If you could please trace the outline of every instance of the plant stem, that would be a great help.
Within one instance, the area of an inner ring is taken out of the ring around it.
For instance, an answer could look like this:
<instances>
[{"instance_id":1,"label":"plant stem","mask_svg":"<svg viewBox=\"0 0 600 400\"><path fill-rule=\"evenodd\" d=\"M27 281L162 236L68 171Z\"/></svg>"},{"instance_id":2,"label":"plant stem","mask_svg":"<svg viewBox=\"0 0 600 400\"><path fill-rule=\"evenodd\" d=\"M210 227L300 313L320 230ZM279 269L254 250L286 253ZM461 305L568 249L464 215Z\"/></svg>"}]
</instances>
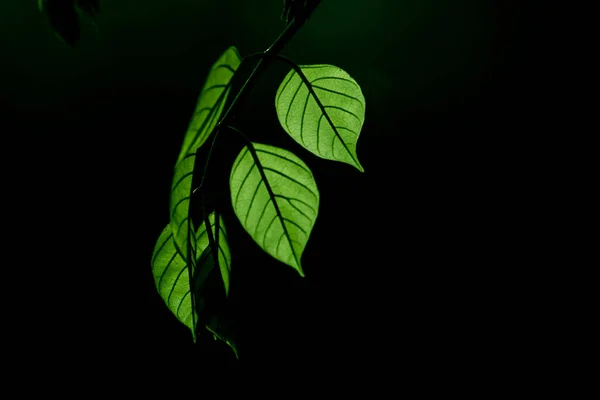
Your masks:
<instances>
[{"instance_id":1,"label":"plant stem","mask_svg":"<svg viewBox=\"0 0 600 400\"><path fill-rule=\"evenodd\" d=\"M288 23L285 29L273 43L270 47L266 49L246 81L241 88L225 113L213 130L211 135L215 135L214 142L222 127L226 127L231 124L235 112L259 79L262 74L305 23L320 3L320 1L314 1L305 11L302 17L298 20L294 19ZM206 227L213 260L219 268L218 262L219 248L214 238L208 214L204 206L205 191L202 191L202 209L203 221ZM192 206L193 202L191 200L192 193L190 193L190 201L188 209L188 217L190 222L188 225L188 241L190 240ZM200 148L197 148L193 171L195 173L199 166L199 154ZM191 250L191 243L188 242L188 259L190 262ZM193 313L195 311L195 302L192 296ZM194 190L194 184L190 190ZM215 218L219 218L218 212ZM201 180L204 182L204 175ZM218 230L218 221L216 225Z\"/></svg>"},{"instance_id":2,"label":"plant stem","mask_svg":"<svg viewBox=\"0 0 600 400\"><path fill-rule=\"evenodd\" d=\"M234 113L254 86L262 74L270 64L279 54L304 24L308 18L316 8L319 3L316 3L306 11L305 17L299 20L293 20L288 24L284 30L271 46L265 50L254 69L244 84L241 88L225 113L219 122L215 127L212 134L218 135L222 127L230 125ZM194 171L196 171L198 160L198 154L199 150L198 148L195 161Z\"/></svg>"},{"instance_id":3,"label":"plant stem","mask_svg":"<svg viewBox=\"0 0 600 400\"><path fill-rule=\"evenodd\" d=\"M254 69L238 93L228 109L215 128L216 132L223 126L229 125L233 113L254 86L264 70L268 67L272 60L276 58L279 54L303 25L313 11L316 7L316 4L312 9L307 11L306 17L298 21L294 20L289 23L285 29L270 47L263 52L263 56L258 62Z\"/></svg>"}]
</instances>

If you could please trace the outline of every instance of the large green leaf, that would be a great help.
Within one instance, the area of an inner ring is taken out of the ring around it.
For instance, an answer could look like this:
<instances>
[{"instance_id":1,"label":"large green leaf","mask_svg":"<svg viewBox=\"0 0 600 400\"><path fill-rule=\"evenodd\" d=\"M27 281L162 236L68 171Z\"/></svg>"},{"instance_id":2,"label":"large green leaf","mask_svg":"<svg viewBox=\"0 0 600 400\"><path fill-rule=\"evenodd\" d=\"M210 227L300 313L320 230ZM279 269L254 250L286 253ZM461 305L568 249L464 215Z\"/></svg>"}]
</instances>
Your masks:
<instances>
[{"instance_id":1,"label":"large green leaf","mask_svg":"<svg viewBox=\"0 0 600 400\"><path fill-rule=\"evenodd\" d=\"M301 75L293 68L283 80L278 89L275 102L278 118L283 128L295 141L314 154L325 159L340 161L355 166L359 171L365 172L356 155L356 146L365 118L365 100L360 87L352 77L340 68L330 65L300 65Z\"/></svg>"},{"instance_id":2,"label":"large green leaf","mask_svg":"<svg viewBox=\"0 0 600 400\"><path fill-rule=\"evenodd\" d=\"M171 218L170 223L177 249L185 261L187 257L187 248L189 224L189 206L196 153L197 149L204 144L216 125L222 113L229 90L229 85L234 73L241 63L240 55L235 47L229 47L220 57L210 70L207 80L202 90L194 113L185 136L183 145L174 172L170 198L170 208Z\"/></svg>"},{"instance_id":3,"label":"large green leaf","mask_svg":"<svg viewBox=\"0 0 600 400\"><path fill-rule=\"evenodd\" d=\"M260 247L273 257L294 268L303 276L301 257L318 214L319 194L313 175L304 162L288 151L275 147L257 143L253 143L251 147L246 146L239 154L233 165L230 177L231 198L234 210L242 225Z\"/></svg>"},{"instance_id":4,"label":"large green leaf","mask_svg":"<svg viewBox=\"0 0 600 400\"><path fill-rule=\"evenodd\" d=\"M226 333L215 332L215 316L206 317L207 312L210 316L211 310L204 310L205 298L205 285L214 269L214 264L208 243L206 226L202 224L199 228L196 237L196 247L198 256L195 263L192 263L192 271L189 271L184 260L175 249L173 234L169 224L161 233L154 249L151 263L155 283L159 294L173 314L185 325L191 330L194 340L196 336L194 326L198 321L198 315L204 315L207 321L200 321L208 330L216 334L236 350L228 332ZM222 280L225 284L225 295L228 291L231 260L231 256L227 242L227 236L222 218L218 217L219 229L217 235L215 212L209 216L212 232L219 249L219 263L225 266L221 271ZM190 274L193 278L194 298L196 305L196 313L193 313L192 300L190 288Z\"/></svg>"}]
</instances>

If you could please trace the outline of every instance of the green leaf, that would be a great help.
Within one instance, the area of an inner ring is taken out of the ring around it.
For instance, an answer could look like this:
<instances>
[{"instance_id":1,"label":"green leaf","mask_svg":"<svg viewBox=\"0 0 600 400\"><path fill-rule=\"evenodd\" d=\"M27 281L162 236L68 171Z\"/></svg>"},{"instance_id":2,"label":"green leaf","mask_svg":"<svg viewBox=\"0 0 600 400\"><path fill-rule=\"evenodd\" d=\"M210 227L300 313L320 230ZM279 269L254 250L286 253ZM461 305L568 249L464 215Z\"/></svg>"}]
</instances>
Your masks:
<instances>
[{"instance_id":1,"label":"green leaf","mask_svg":"<svg viewBox=\"0 0 600 400\"><path fill-rule=\"evenodd\" d=\"M205 310L206 285L211 274L214 269L214 264L208 244L206 227L203 223L198 230L196 237L196 247L199 255L192 265L192 271L188 270L186 263L176 250L170 225L167 225L160 235L154 249L151 264L156 287L160 296L177 319L190 329L195 342L196 334L195 325L199 315L211 314L212 310ZM219 232L217 236L215 212L208 217L211 223L211 230L219 247L219 263L227 267L221 269L222 280L225 284L225 293L228 293L231 256L223 220L219 217ZM214 315L200 322L213 333L219 326L215 328ZM219 335L237 352L235 348L229 332L224 333L219 331ZM193 275L194 300L196 304L196 313L193 313L192 301L189 276Z\"/></svg>"},{"instance_id":2,"label":"green leaf","mask_svg":"<svg viewBox=\"0 0 600 400\"><path fill-rule=\"evenodd\" d=\"M229 93L229 84L239 66L242 60L239 53L236 48L232 46L227 49L212 66L199 97L194 113L185 136L178 160L179 162L190 153L195 151L205 143L215 127L224 108L226 99Z\"/></svg>"},{"instance_id":3,"label":"green leaf","mask_svg":"<svg viewBox=\"0 0 600 400\"><path fill-rule=\"evenodd\" d=\"M313 176L306 164L291 152L275 147L257 143L253 143L250 147L246 146L239 154L233 165L230 177L231 198L234 210L243 227L263 250L278 260L294 268L303 276L301 257L318 214L319 200L319 193Z\"/></svg>"},{"instance_id":4,"label":"green leaf","mask_svg":"<svg viewBox=\"0 0 600 400\"><path fill-rule=\"evenodd\" d=\"M196 156L195 154L191 154L176 164L171 190L170 203L170 209L171 217L170 224L174 237L175 245L181 257L185 260L187 259L188 237L191 231L189 216L189 205L190 201L193 172Z\"/></svg>"},{"instance_id":5,"label":"green leaf","mask_svg":"<svg viewBox=\"0 0 600 400\"><path fill-rule=\"evenodd\" d=\"M195 341L195 332L193 323L194 317L192 313L192 303L190 294L189 275L184 261L175 250L172 232L168 224L160 235L155 246L152 258L152 271L157 289L161 297L165 302L167 306L176 317L180 321L190 329Z\"/></svg>"},{"instance_id":6,"label":"green leaf","mask_svg":"<svg viewBox=\"0 0 600 400\"><path fill-rule=\"evenodd\" d=\"M293 68L278 87L275 103L278 118L283 128L295 141L314 154L322 158L347 163L356 167L359 171L365 172L356 155L356 146L365 118L365 100L360 87L350 75L341 69L332 65L307 65L299 67L301 74Z\"/></svg>"},{"instance_id":7,"label":"green leaf","mask_svg":"<svg viewBox=\"0 0 600 400\"><path fill-rule=\"evenodd\" d=\"M222 113L229 90L229 85L235 71L242 62L236 47L229 47L220 57L210 70L207 80L202 90L194 113L185 136L183 145L175 167L170 198L170 213L171 217L170 224L174 235L176 247L182 257L187 259L187 248L189 224L189 207L196 154L196 150L203 145L216 125Z\"/></svg>"}]
</instances>

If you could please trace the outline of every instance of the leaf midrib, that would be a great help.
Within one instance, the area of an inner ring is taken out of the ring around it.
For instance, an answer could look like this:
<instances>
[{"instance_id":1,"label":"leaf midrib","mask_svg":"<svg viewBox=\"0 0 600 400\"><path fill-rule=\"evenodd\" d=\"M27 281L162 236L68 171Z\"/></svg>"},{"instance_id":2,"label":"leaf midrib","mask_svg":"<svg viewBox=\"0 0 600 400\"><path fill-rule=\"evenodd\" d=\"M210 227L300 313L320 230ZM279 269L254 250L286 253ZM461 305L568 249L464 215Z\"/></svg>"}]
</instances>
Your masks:
<instances>
[{"instance_id":1,"label":"leaf midrib","mask_svg":"<svg viewBox=\"0 0 600 400\"><path fill-rule=\"evenodd\" d=\"M360 164L354 156L341 136L326 110L326 108L320 100L313 87L311 82L301 69L304 68L322 68L327 67L326 65L310 66L305 66L301 67L285 56L279 55L278 58L283 61L289 64L302 81L307 88L320 109L322 114L326 119L328 123L331 127L334 133L356 166L360 168ZM339 77L329 77L327 78L338 79L346 81L347 79ZM287 122L287 114L286 115L286 126L289 132L290 131ZM292 104L290 103L287 113L288 115ZM294 99L297 94L299 89L299 87L293 97ZM291 79L287 81L285 87L291 80ZM354 81L353 83L358 86Z\"/></svg>"},{"instance_id":2,"label":"leaf midrib","mask_svg":"<svg viewBox=\"0 0 600 400\"><path fill-rule=\"evenodd\" d=\"M274 193L269 183L265 174L264 169L261 163L256 150L252 142L249 142L247 146L254 160L254 162L261 176L263 182L275 209L277 217L279 220L289 245L295 261L298 271L302 277L304 275L299 258L293 245L292 240L288 231L285 223L285 219L282 214L280 210Z\"/></svg>"}]
</instances>

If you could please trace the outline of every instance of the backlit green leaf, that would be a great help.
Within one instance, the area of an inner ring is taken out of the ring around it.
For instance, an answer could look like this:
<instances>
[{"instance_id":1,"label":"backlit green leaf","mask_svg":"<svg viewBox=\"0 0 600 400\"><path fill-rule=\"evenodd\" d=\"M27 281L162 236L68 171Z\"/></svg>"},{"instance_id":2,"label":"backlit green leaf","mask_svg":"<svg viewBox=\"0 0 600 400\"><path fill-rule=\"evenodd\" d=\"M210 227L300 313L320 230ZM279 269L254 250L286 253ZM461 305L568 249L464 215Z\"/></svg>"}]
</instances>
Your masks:
<instances>
[{"instance_id":1,"label":"backlit green leaf","mask_svg":"<svg viewBox=\"0 0 600 400\"><path fill-rule=\"evenodd\" d=\"M301 257L318 214L319 200L319 193L313 176L306 164L291 152L275 147L253 142L253 148L247 146L240 152L233 165L230 177L231 198L234 210L243 227L263 250L280 261L294 268L303 276Z\"/></svg>"},{"instance_id":2,"label":"backlit green leaf","mask_svg":"<svg viewBox=\"0 0 600 400\"><path fill-rule=\"evenodd\" d=\"M181 257L185 260L187 259L188 231L190 229L189 212L193 171L195 163L196 155L192 153L182 160L178 162L175 168L171 190L170 203L170 209L171 217L170 224L174 237L175 245Z\"/></svg>"},{"instance_id":3,"label":"backlit green leaf","mask_svg":"<svg viewBox=\"0 0 600 400\"><path fill-rule=\"evenodd\" d=\"M204 144L216 125L223 111L226 99L229 93L229 84L235 72L241 63L242 60L236 48L232 46L227 49L212 66L198 100L194 113L187 130L179 157L179 161Z\"/></svg>"},{"instance_id":4,"label":"backlit green leaf","mask_svg":"<svg viewBox=\"0 0 600 400\"><path fill-rule=\"evenodd\" d=\"M283 128L295 141L314 154L325 159L339 161L355 166L359 171L365 172L356 155L356 146L365 118L365 100L360 87L350 75L341 69L332 65L307 65L300 67L306 81L293 69L285 77L278 89L275 102L278 118Z\"/></svg>"},{"instance_id":5,"label":"backlit green leaf","mask_svg":"<svg viewBox=\"0 0 600 400\"><path fill-rule=\"evenodd\" d=\"M185 262L176 251L174 245L173 236L169 225L167 225L160 235L155 246L152 259L152 269L155 282L158 292L168 307L178 319L191 330L195 341L195 335L193 327L192 302L190 295L189 277Z\"/></svg>"},{"instance_id":6,"label":"backlit green leaf","mask_svg":"<svg viewBox=\"0 0 600 400\"><path fill-rule=\"evenodd\" d=\"M210 314L211 310L204 310L205 299L204 290L207 280L215 271L207 237L206 227L203 223L198 230L196 237L197 260L192 265L191 275L193 276L194 298L196 305L196 314L192 313L192 300L190 288L190 273L184 260L175 249L172 231L169 224L161 233L154 249L151 263L155 283L159 294L173 314L185 325L190 329L195 341L194 321L198 321L198 315ZM215 212L209 216L212 231L219 248L219 263L225 266L221 270L222 280L225 284L225 294L228 290L231 259L226 233L223 220L219 217L219 235L215 228ZM199 322L212 332L216 329L220 336L236 351L229 332L220 332L214 320L215 316L211 316Z\"/></svg>"},{"instance_id":7,"label":"backlit green leaf","mask_svg":"<svg viewBox=\"0 0 600 400\"><path fill-rule=\"evenodd\" d=\"M187 257L187 247L189 223L189 206L196 153L197 149L203 145L212 132L222 114L229 89L229 84L234 73L242 61L236 47L230 47L220 57L210 70L207 80L202 90L194 113L185 136L183 145L174 172L170 198L170 208L171 218L170 223L177 249L185 261Z\"/></svg>"}]
</instances>

